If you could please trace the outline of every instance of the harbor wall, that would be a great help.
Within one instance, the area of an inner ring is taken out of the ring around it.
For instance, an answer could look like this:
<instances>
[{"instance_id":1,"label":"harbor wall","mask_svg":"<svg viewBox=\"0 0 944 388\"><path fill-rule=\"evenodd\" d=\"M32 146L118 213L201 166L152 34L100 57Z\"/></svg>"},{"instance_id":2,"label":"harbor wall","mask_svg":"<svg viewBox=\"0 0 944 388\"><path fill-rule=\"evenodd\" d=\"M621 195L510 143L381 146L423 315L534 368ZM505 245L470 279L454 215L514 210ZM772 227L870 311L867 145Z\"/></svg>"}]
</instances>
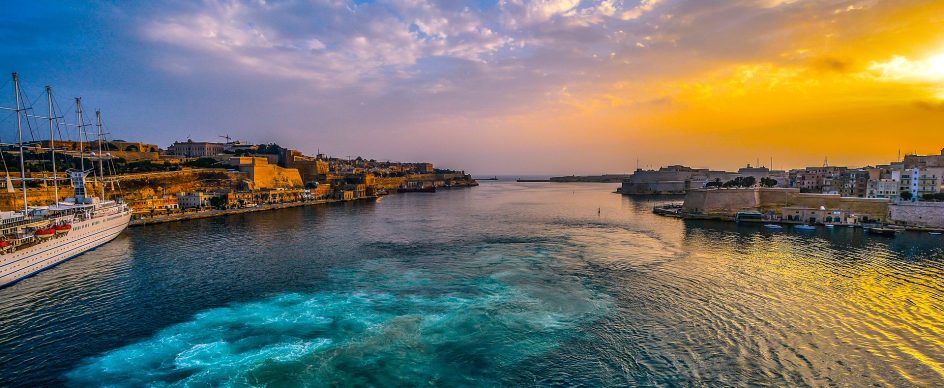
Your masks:
<instances>
[{"instance_id":1,"label":"harbor wall","mask_svg":"<svg viewBox=\"0 0 944 388\"><path fill-rule=\"evenodd\" d=\"M890 218L893 223L931 228L944 228L944 202L903 202L890 205Z\"/></svg>"},{"instance_id":2,"label":"harbor wall","mask_svg":"<svg viewBox=\"0 0 944 388\"><path fill-rule=\"evenodd\" d=\"M840 209L848 212L873 216L874 218L885 219L889 211L889 203L887 199L848 197L843 197L837 194L816 194L800 193L799 189L793 188L735 188L731 189L700 189L692 190L687 193L683 206L683 213L720 214L730 215L740 211L757 210L755 211L780 213L784 207Z\"/></svg>"},{"instance_id":3,"label":"harbor wall","mask_svg":"<svg viewBox=\"0 0 944 388\"><path fill-rule=\"evenodd\" d=\"M690 190L686 195L683 205L683 213L721 214L734 213L738 211L747 210L757 210L759 206L760 201L758 192L753 189L723 189L711 190L700 189L696 190Z\"/></svg>"}]
</instances>

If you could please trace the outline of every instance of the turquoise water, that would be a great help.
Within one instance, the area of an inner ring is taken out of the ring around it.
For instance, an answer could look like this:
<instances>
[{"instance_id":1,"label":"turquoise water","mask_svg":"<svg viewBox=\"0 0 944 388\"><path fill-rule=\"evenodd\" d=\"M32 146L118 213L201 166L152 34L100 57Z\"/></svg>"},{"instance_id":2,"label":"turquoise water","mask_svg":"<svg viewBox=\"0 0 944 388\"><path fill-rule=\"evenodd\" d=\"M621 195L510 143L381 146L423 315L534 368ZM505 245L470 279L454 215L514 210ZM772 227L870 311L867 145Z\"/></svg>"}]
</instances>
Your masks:
<instances>
[{"instance_id":1,"label":"turquoise water","mask_svg":"<svg viewBox=\"0 0 944 388\"><path fill-rule=\"evenodd\" d=\"M757 226L683 221L653 216L650 207L673 198L630 199L611 193L615 185L484 182L479 188L386 197L379 202L303 208L130 229L114 242L0 292L0 386L212 386L431 385L435 386L626 385L941 385L944 381L944 241L938 236L907 234L894 239L870 236L856 230L821 230L815 233L770 232Z\"/></svg>"}]
</instances>

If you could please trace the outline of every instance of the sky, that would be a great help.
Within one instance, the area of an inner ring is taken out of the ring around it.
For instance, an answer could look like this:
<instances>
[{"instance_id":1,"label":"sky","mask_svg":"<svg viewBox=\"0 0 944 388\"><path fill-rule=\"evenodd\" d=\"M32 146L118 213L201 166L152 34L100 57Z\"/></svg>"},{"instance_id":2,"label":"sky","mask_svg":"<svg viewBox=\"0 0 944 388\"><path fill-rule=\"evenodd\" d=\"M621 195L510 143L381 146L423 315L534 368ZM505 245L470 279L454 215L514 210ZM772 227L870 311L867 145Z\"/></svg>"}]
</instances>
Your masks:
<instances>
[{"instance_id":1,"label":"sky","mask_svg":"<svg viewBox=\"0 0 944 388\"><path fill-rule=\"evenodd\" d=\"M221 1L76 2L7 0L0 4L0 69L19 72L25 93L44 114L43 86L51 85L63 114L71 118L73 98L81 95L86 111L101 109L111 138L144 141L166 147L176 140L221 141L221 134L256 143L273 142L311 154L320 152L340 157L359 155L380 160L424 161L477 174L590 174L630 172L636 168L678 164L732 170L750 163L782 169L824 164L856 166L889 163L900 153L938 154L944 145L944 1L666 0L490 0L468 1L397 0ZM17 133L10 112L0 112L0 141L11 141ZM12 84L3 76L0 105L12 106Z\"/></svg>"}]
</instances>

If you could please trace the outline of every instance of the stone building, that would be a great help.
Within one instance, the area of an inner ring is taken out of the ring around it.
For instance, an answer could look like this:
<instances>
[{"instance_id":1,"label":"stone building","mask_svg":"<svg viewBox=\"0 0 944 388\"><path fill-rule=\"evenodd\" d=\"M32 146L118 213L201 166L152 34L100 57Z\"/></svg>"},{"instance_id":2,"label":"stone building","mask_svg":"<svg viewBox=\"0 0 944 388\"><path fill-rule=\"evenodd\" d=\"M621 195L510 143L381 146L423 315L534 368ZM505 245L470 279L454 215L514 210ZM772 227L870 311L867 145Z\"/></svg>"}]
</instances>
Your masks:
<instances>
[{"instance_id":1,"label":"stone building","mask_svg":"<svg viewBox=\"0 0 944 388\"><path fill-rule=\"evenodd\" d=\"M211 157L224 152L224 150L226 145L222 143L204 142L195 142L189 139L185 142L175 142L167 148L167 153L171 155L187 157Z\"/></svg>"},{"instance_id":2,"label":"stone building","mask_svg":"<svg viewBox=\"0 0 944 388\"><path fill-rule=\"evenodd\" d=\"M722 172L714 172L707 169L696 169L679 165L673 165L654 170L646 170L638 169L628 178L622 181L621 193L625 195L672 194L682 194L691 189L703 188L707 182L717 180L723 183L737 174Z\"/></svg>"},{"instance_id":3,"label":"stone building","mask_svg":"<svg viewBox=\"0 0 944 388\"><path fill-rule=\"evenodd\" d=\"M177 196L177 200L179 207L183 209L194 208L200 209L209 206L209 201L210 197L203 192L194 192L190 193L179 193Z\"/></svg>"}]
</instances>

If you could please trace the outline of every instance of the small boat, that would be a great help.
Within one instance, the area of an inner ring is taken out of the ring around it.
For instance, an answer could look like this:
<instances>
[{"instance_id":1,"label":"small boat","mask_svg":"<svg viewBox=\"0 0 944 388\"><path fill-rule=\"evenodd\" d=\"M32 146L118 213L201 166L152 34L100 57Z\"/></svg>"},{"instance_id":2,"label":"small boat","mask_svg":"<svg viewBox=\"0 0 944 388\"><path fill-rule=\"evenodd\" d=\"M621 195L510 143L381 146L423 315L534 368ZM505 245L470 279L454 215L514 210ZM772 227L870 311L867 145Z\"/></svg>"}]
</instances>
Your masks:
<instances>
[{"instance_id":1,"label":"small boat","mask_svg":"<svg viewBox=\"0 0 944 388\"><path fill-rule=\"evenodd\" d=\"M837 225L834 224L826 224L825 227L828 228L832 229L833 228Z\"/></svg>"},{"instance_id":2,"label":"small boat","mask_svg":"<svg viewBox=\"0 0 944 388\"><path fill-rule=\"evenodd\" d=\"M780 225L774 224L765 224L764 227L768 229L778 230L784 228Z\"/></svg>"},{"instance_id":3,"label":"small boat","mask_svg":"<svg viewBox=\"0 0 944 388\"><path fill-rule=\"evenodd\" d=\"M759 212L755 211L742 211L736 213L735 218L735 222L739 222L745 220L758 221L763 219L763 214Z\"/></svg>"},{"instance_id":4,"label":"small boat","mask_svg":"<svg viewBox=\"0 0 944 388\"><path fill-rule=\"evenodd\" d=\"M68 233L71 229L71 225L69 224L61 224L63 225L58 225L54 227L55 233L58 234L63 234Z\"/></svg>"},{"instance_id":5,"label":"small boat","mask_svg":"<svg viewBox=\"0 0 944 388\"><path fill-rule=\"evenodd\" d=\"M812 225L804 225L800 224L802 225L795 225L794 224L793 229L801 231L814 231L818 228Z\"/></svg>"},{"instance_id":6,"label":"small boat","mask_svg":"<svg viewBox=\"0 0 944 388\"><path fill-rule=\"evenodd\" d=\"M37 230L34 232L34 236L41 238L45 238L52 237L55 233L55 229L50 227L51 228L46 228Z\"/></svg>"},{"instance_id":7,"label":"small boat","mask_svg":"<svg viewBox=\"0 0 944 388\"><path fill-rule=\"evenodd\" d=\"M883 227L873 227L868 229L868 233L878 235L884 236L893 237L900 231L898 229Z\"/></svg>"},{"instance_id":8,"label":"small boat","mask_svg":"<svg viewBox=\"0 0 944 388\"><path fill-rule=\"evenodd\" d=\"M929 232L930 235L940 235L943 233L939 232Z\"/></svg>"}]
</instances>

